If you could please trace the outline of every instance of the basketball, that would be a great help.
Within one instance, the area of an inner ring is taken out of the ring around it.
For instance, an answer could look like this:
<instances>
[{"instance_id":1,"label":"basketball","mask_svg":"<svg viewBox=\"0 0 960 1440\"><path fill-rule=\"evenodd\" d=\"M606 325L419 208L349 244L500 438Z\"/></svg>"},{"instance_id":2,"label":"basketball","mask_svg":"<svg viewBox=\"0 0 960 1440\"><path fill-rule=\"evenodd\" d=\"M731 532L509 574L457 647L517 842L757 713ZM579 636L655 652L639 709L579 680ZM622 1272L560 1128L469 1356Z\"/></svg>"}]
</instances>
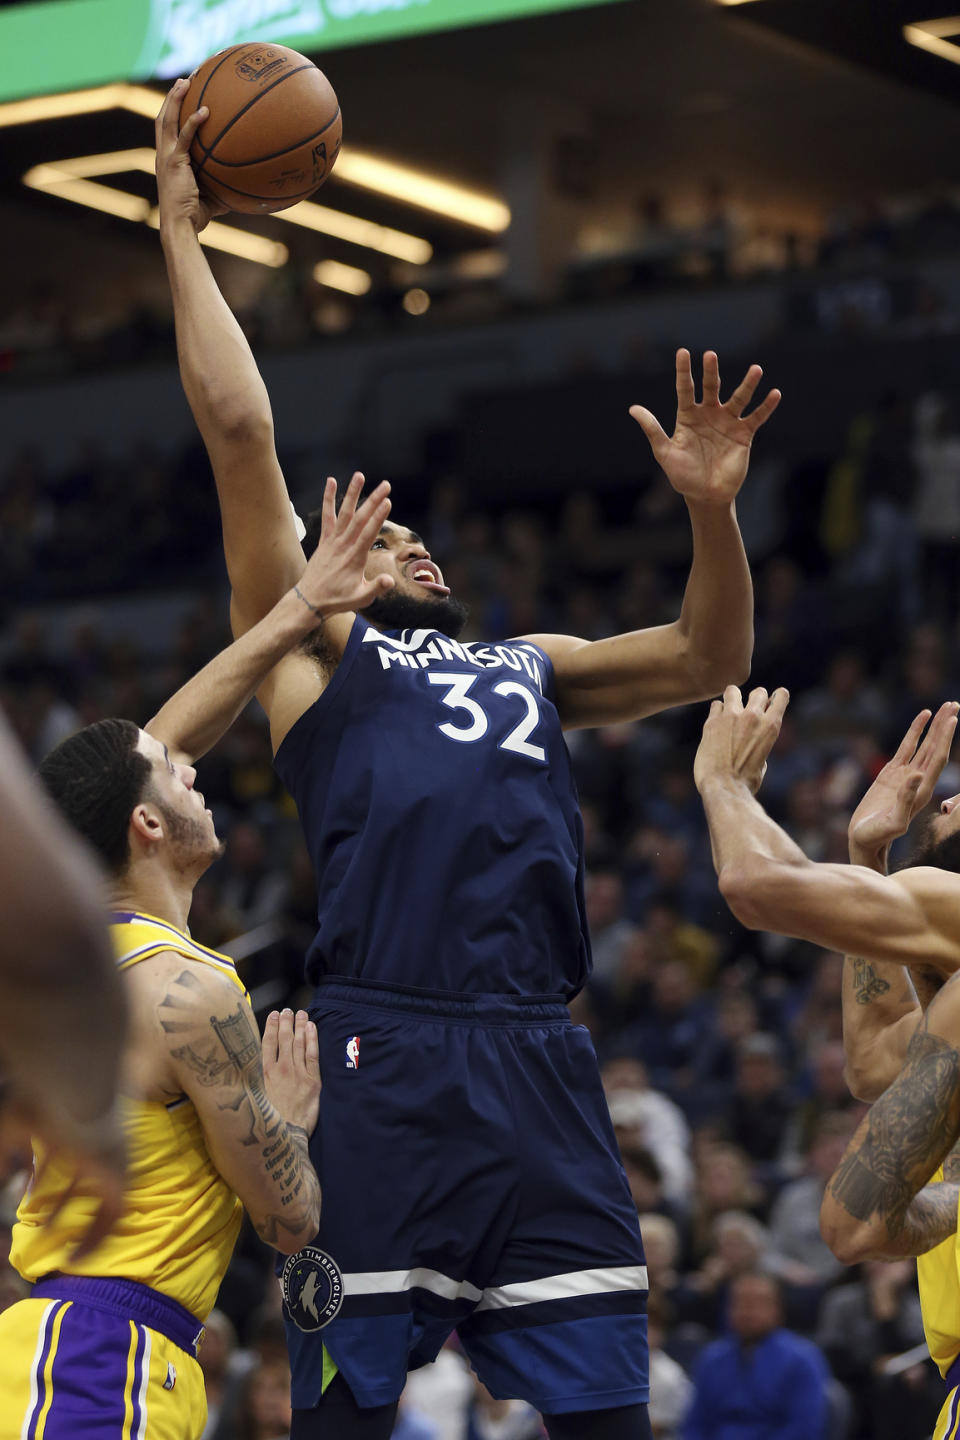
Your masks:
<instances>
[{"instance_id":1,"label":"basketball","mask_svg":"<svg viewBox=\"0 0 960 1440\"><path fill-rule=\"evenodd\" d=\"M203 105L211 112L198 129L191 146L191 160L201 191L214 201L242 214L276 212L309 197L328 177L341 147L342 122L338 98L326 77L309 58L283 45L249 43L232 46L205 60L193 73L180 109L181 123Z\"/></svg>"}]
</instances>

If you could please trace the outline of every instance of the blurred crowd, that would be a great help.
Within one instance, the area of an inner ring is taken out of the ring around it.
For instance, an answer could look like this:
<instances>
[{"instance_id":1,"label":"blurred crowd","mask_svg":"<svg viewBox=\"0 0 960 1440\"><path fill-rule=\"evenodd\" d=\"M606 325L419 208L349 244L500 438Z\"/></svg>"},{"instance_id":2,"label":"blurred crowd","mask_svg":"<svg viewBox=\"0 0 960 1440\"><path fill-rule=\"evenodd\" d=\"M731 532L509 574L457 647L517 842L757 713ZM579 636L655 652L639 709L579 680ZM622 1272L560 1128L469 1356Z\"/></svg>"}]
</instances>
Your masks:
<instances>
[{"instance_id":1,"label":"blurred crowd","mask_svg":"<svg viewBox=\"0 0 960 1440\"><path fill-rule=\"evenodd\" d=\"M954 189L844 206L798 226L772 208L759 209L718 181L708 180L678 208L664 193L644 193L599 223L585 218L557 277L541 297L550 308L592 300L668 293L775 277L782 283L782 329L953 332L960 322L953 300L936 279L936 261L955 258L960 234L960 202ZM379 334L503 317L514 311L505 251L493 247L439 258L427 265L391 264L374 273L371 291L359 299L319 284L314 275L315 254L295 251L283 269L268 271L235 307L243 329L259 353L301 345L333 333ZM0 322L0 375L28 378L167 360L174 341L171 305L147 294L112 295L108 307L99 286L95 305L79 300L70 276L62 281L24 285L20 300ZM529 296L520 307L529 314Z\"/></svg>"},{"instance_id":2,"label":"blurred crowd","mask_svg":"<svg viewBox=\"0 0 960 1440\"><path fill-rule=\"evenodd\" d=\"M594 976L571 1010L592 1033L649 1257L654 1434L674 1440L922 1440L931 1433L943 1387L924 1350L914 1270L910 1263L842 1268L818 1237L822 1190L862 1112L844 1084L840 1002L841 956L740 928L719 898L691 762L704 714L692 706L643 722L569 736L583 808ZM960 522L960 423L947 397L931 394L910 405L890 394L852 420L844 451L813 477L795 471L770 439L743 496L743 520L758 587L754 683L789 686L794 696L764 784L763 802L812 859L845 861L847 817L918 711L960 694L957 539ZM15 458L0 482L0 592L11 610L0 648L0 700L34 761L77 726L112 713L142 722L226 641L226 597L219 588L187 591L188 607L167 631L129 634L101 624L93 598L222 574L213 490L196 454L165 462L144 448L134 473L91 448L65 473L49 475L34 456ZM675 619L690 558L685 507L660 479L641 485L638 494L575 493L550 510L480 511L449 474L399 519L418 528L471 613L467 638L555 631L591 637ZM200 782L229 848L197 888L190 928L202 943L233 952L258 1012L304 999L301 962L315 924L315 885L292 805L274 775L263 717L254 705L200 766ZM207 1440L282 1440L289 1425L288 1375L271 1257L245 1228L201 1353L212 1410ZM538 1420L523 1404L500 1404L475 1385L454 1342L436 1365L411 1379L396 1433L403 1440L522 1440L539 1435ZM85 598L90 612L54 637L52 602ZM19 1293L13 1272L0 1277L0 1304ZM949 765L940 793L960 791L957 766ZM755 1411L768 1417L767 1429L735 1426ZM762 1374L750 1367L763 1346Z\"/></svg>"}]
</instances>

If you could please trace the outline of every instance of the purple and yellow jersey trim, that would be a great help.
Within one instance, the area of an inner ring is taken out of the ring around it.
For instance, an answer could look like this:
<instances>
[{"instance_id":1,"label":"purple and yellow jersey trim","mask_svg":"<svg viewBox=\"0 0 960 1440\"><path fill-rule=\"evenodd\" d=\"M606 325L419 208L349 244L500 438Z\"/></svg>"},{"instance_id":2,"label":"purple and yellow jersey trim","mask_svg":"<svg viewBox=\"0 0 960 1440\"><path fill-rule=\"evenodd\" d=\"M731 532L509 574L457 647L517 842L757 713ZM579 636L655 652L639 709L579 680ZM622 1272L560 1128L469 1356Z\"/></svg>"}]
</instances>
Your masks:
<instances>
[{"instance_id":1,"label":"purple and yellow jersey trim","mask_svg":"<svg viewBox=\"0 0 960 1440\"><path fill-rule=\"evenodd\" d=\"M107 1434L119 1440L198 1440L207 1419L202 1373L194 1357L178 1346L170 1337L112 1309L74 1299L51 1296L23 1300L0 1315L0 1440L100 1440Z\"/></svg>"}]
</instances>

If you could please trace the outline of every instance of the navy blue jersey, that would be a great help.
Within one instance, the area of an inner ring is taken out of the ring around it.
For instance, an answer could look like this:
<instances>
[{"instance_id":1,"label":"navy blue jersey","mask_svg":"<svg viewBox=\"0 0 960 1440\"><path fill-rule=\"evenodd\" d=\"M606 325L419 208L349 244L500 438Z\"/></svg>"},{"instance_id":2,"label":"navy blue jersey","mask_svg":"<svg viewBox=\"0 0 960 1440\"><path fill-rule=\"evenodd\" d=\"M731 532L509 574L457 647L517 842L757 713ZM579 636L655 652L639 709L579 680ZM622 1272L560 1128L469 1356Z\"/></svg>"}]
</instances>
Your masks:
<instances>
[{"instance_id":1,"label":"navy blue jersey","mask_svg":"<svg viewBox=\"0 0 960 1440\"><path fill-rule=\"evenodd\" d=\"M319 931L306 959L309 980L332 974L371 983L449 992L572 997L585 981L591 967L583 899L582 824L568 755L555 705L552 663L530 642L459 643L429 629L381 633L358 616L339 666L323 695L292 727L277 752L275 768L297 804L319 888Z\"/></svg>"}]
</instances>

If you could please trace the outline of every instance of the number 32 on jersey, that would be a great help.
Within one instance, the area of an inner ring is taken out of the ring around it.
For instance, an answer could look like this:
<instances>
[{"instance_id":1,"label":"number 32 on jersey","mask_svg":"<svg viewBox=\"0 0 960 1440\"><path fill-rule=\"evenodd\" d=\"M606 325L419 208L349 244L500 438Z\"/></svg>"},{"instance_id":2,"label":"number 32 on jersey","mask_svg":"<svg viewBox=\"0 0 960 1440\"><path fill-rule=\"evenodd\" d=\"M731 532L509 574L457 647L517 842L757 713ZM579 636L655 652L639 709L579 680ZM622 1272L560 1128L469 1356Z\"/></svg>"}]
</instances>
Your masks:
<instances>
[{"instance_id":1,"label":"number 32 on jersey","mask_svg":"<svg viewBox=\"0 0 960 1440\"><path fill-rule=\"evenodd\" d=\"M546 763L546 750L530 741L541 719L536 697L532 690L518 681L505 680L493 685L491 694L503 698L503 705L491 716L469 693L478 676L468 674L430 671L427 676L429 682L445 691L440 697L442 704L458 714L458 724L453 720L437 725L440 732L450 739L462 743L475 743L484 737L492 727L502 735L497 746L540 763Z\"/></svg>"}]
</instances>

